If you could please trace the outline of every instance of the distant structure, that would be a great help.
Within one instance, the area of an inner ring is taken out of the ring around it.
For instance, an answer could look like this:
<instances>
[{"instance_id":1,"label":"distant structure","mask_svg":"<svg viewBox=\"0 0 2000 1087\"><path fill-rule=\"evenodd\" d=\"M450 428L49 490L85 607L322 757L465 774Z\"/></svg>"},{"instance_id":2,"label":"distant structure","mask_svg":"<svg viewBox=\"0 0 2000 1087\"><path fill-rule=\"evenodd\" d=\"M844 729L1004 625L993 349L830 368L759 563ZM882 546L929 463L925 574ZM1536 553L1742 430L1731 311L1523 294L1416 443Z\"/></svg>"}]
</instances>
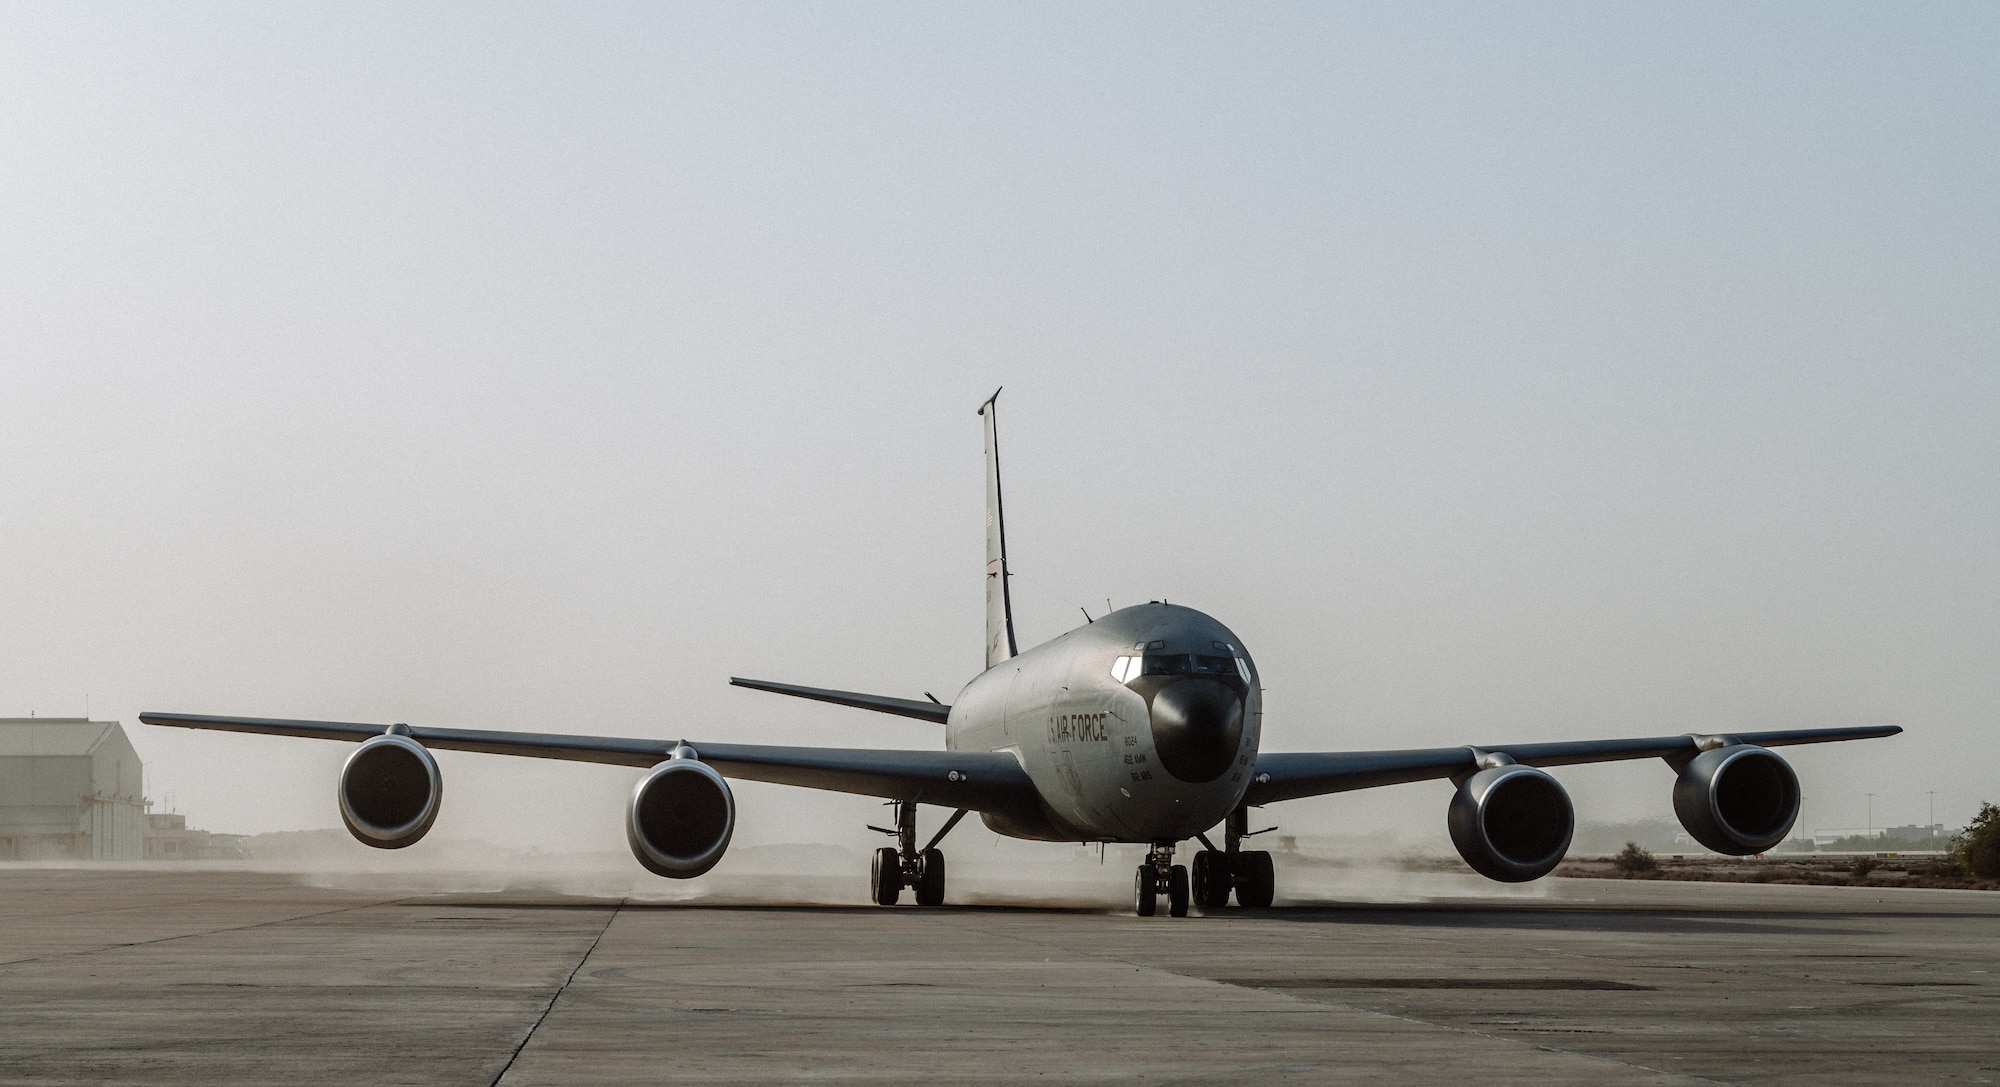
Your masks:
<instances>
[{"instance_id":1,"label":"distant structure","mask_svg":"<svg viewBox=\"0 0 2000 1087\"><path fill-rule=\"evenodd\" d=\"M1841 828L1817 830L1812 837L1822 850L1834 852L1863 852L1883 850L1916 851L1941 851L1948 848L1954 833L1941 824L1870 828Z\"/></svg>"},{"instance_id":2,"label":"distant structure","mask_svg":"<svg viewBox=\"0 0 2000 1087\"><path fill-rule=\"evenodd\" d=\"M243 843L247 836L215 834L186 826L186 815L178 813L151 812L147 814L148 830L145 842L145 858L149 860L187 860L244 859L249 855Z\"/></svg>"},{"instance_id":3,"label":"distant structure","mask_svg":"<svg viewBox=\"0 0 2000 1087\"><path fill-rule=\"evenodd\" d=\"M33 717L0 719L0 860L101 860L196 859L220 855L206 832L188 829L181 814L151 814L144 794L142 762L117 721Z\"/></svg>"},{"instance_id":4,"label":"distant structure","mask_svg":"<svg viewBox=\"0 0 2000 1087\"><path fill-rule=\"evenodd\" d=\"M60 859L138 860L144 857L147 825L141 761L117 722L97 722L84 719L0 718L0 857L25 860Z\"/></svg>"}]
</instances>

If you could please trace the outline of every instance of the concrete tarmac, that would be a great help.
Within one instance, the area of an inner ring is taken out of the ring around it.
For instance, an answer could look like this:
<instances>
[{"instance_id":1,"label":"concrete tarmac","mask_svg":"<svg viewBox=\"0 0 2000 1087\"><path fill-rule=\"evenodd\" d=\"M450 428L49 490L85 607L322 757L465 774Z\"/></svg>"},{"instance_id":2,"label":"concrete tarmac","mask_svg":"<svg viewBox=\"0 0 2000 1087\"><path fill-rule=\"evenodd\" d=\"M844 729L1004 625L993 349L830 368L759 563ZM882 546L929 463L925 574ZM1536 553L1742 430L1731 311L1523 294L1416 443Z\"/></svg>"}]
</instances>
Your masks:
<instances>
[{"instance_id":1,"label":"concrete tarmac","mask_svg":"<svg viewBox=\"0 0 2000 1087\"><path fill-rule=\"evenodd\" d=\"M226 869L0 866L0 1083L648 1084L1133 1082L1166 1084L1389 1083L1845 1084L1994 1082L2000 1075L2000 894L1554 879L1533 899L1497 892L1392 901L1323 901L1180 920L1083 907L794 905L798 889L738 882L729 893L670 903L509 884L504 876L430 882Z\"/></svg>"}]
</instances>

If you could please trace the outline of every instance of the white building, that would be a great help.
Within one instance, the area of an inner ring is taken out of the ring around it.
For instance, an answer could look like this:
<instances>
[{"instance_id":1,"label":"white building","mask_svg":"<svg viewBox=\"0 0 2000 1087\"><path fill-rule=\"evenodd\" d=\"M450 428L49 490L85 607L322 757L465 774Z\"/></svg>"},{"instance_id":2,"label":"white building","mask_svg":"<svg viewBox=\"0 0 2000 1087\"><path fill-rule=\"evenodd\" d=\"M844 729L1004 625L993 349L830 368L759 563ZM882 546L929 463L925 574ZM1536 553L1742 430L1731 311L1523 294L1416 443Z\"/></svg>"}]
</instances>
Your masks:
<instances>
[{"instance_id":1,"label":"white building","mask_svg":"<svg viewBox=\"0 0 2000 1087\"><path fill-rule=\"evenodd\" d=\"M56 718L0 718L0 859L61 859L139 860L145 857L148 826L141 761L118 723Z\"/></svg>"}]
</instances>

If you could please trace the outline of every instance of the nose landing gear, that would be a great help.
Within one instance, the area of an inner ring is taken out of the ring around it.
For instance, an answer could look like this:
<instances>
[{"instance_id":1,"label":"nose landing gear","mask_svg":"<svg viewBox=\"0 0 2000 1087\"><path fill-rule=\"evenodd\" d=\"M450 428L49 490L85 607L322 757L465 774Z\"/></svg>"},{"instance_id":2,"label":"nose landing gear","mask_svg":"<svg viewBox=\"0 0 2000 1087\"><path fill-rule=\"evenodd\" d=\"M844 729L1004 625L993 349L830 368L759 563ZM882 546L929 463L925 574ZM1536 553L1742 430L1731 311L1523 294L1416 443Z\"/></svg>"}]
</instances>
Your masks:
<instances>
[{"instance_id":1,"label":"nose landing gear","mask_svg":"<svg viewBox=\"0 0 2000 1087\"><path fill-rule=\"evenodd\" d=\"M1190 904L1190 887L1187 867L1171 863L1175 845L1172 841L1155 841L1146 860L1137 870L1135 878L1135 911L1140 916L1152 916L1157 913L1159 896L1164 892L1168 899L1169 916L1187 917Z\"/></svg>"},{"instance_id":2,"label":"nose landing gear","mask_svg":"<svg viewBox=\"0 0 2000 1087\"><path fill-rule=\"evenodd\" d=\"M903 888L914 888L916 905L926 907L942 906L945 896L945 859L937 845L966 814L966 809L958 809L923 849L916 849L916 804L911 802L892 802L896 810L896 829L870 827L898 837L899 847L883 847L875 851L871 865L871 896L878 905L891 906L898 904Z\"/></svg>"}]
</instances>

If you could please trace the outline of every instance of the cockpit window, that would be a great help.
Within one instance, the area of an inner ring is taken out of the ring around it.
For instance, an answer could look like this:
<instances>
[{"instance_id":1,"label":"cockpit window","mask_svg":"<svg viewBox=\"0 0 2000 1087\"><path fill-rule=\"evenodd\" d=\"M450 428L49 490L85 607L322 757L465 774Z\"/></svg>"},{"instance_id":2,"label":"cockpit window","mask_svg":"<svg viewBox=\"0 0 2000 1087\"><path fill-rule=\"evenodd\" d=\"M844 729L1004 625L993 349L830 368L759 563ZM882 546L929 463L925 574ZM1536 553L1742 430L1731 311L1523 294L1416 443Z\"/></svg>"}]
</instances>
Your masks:
<instances>
[{"instance_id":1,"label":"cockpit window","mask_svg":"<svg viewBox=\"0 0 2000 1087\"><path fill-rule=\"evenodd\" d=\"M1145 656L1139 674L1150 676L1195 674L1200 675L1236 675L1238 671L1235 659L1231 656L1150 653Z\"/></svg>"},{"instance_id":2,"label":"cockpit window","mask_svg":"<svg viewBox=\"0 0 2000 1087\"><path fill-rule=\"evenodd\" d=\"M1143 676L1204 675L1240 678L1246 682L1251 681L1247 663L1240 658L1220 655L1149 653L1143 656L1119 656L1111 665L1111 676L1119 682L1126 683Z\"/></svg>"}]
</instances>

